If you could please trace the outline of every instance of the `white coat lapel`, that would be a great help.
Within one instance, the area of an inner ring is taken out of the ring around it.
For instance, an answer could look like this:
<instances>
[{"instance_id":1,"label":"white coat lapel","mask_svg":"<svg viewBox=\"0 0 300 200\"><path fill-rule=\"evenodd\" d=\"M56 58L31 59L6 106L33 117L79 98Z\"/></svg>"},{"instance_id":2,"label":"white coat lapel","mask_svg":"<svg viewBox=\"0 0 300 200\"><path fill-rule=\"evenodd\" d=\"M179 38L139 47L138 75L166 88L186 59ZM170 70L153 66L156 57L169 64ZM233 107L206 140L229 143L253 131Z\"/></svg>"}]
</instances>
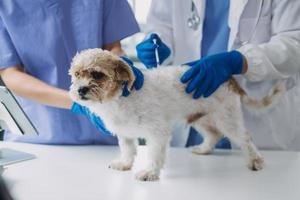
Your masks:
<instances>
[{"instance_id":1,"label":"white coat lapel","mask_svg":"<svg viewBox=\"0 0 300 200\"><path fill-rule=\"evenodd\" d=\"M228 44L228 48L230 51L232 47L235 39L237 35L239 26L240 19L243 12L247 3L248 3L248 0L230 0L230 6L229 15L228 24L231 30Z\"/></svg>"}]
</instances>

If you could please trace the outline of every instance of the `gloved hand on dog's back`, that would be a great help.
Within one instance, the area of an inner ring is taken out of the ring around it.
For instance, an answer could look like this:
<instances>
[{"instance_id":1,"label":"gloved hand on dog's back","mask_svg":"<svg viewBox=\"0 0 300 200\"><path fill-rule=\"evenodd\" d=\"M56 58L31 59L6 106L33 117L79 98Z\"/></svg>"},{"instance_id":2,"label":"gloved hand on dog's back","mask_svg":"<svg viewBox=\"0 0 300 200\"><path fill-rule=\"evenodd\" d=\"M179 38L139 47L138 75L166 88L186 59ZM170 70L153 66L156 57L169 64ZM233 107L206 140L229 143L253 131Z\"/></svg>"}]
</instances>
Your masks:
<instances>
[{"instance_id":1,"label":"gloved hand on dog's back","mask_svg":"<svg viewBox=\"0 0 300 200\"><path fill-rule=\"evenodd\" d=\"M72 113L76 114L80 114L86 116L92 124L94 124L101 133L107 135L112 135L105 127L105 126L103 122L100 117L97 116L86 107L74 102L70 110ZM133 63L129 58L125 57L121 57L123 61L125 61L132 69L135 76L135 80L133 85L133 89L138 90L140 90L141 89L143 85L144 79L142 72L137 68L135 67ZM122 96L126 97L130 95L130 90L129 92L126 86L127 83L125 83L122 94Z\"/></svg>"},{"instance_id":2,"label":"gloved hand on dog's back","mask_svg":"<svg viewBox=\"0 0 300 200\"><path fill-rule=\"evenodd\" d=\"M196 61L190 63L184 64L192 67L186 72L184 74L181 78L181 83L188 83L186 89L186 93L192 93L194 90L193 98L197 99L202 96L206 98L216 91L220 85L229 80L231 76L237 74L241 74L243 70L244 64L244 56L240 52L236 51L230 51L232 52L221 53L206 57Z\"/></svg>"},{"instance_id":3,"label":"gloved hand on dog's back","mask_svg":"<svg viewBox=\"0 0 300 200\"><path fill-rule=\"evenodd\" d=\"M165 44L157 34L154 33L150 35L150 37L136 46L137 54L137 56L140 60L148 69L151 68L157 67L157 62L155 52L157 48L159 60L160 65L161 64L170 56L171 52L170 48ZM155 45L154 40L156 40L156 44Z\"/></svg>"}]
</instances>

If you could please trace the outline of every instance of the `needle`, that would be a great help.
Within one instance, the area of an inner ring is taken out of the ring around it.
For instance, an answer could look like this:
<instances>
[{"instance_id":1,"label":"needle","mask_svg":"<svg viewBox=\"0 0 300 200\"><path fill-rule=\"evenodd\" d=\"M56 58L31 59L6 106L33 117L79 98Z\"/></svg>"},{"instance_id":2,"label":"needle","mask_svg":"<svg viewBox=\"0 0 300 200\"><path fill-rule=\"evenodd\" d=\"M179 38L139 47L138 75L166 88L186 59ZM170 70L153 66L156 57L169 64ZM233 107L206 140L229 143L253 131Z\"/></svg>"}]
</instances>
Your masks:
<instances>
[{"instance_id":1,"label":"needle","mask_svg":"<svg viewBox=\"0 0 300 200\"><path fill-rule=\"evenodd\" d=\"M157 43L157 39L153 39L153 43L156 44L157 48L156 46L155 52L155 56L157 65L158 68L160 66L159 57L158 51L158 47L159 47Z\"/></svg>"}]
</instances>

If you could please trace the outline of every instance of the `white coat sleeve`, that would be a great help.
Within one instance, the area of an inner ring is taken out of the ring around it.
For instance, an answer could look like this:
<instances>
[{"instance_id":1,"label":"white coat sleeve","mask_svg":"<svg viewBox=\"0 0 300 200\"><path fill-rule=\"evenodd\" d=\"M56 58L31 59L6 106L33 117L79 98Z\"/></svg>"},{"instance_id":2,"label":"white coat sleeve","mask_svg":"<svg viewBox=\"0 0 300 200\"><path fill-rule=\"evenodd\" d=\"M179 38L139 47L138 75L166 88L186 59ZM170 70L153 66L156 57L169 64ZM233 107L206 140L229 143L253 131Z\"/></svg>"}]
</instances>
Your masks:
<instances>
[{"instance_id":1,"label":"white coat sleeve","mask_svg":"<svg viewBox=\"0 0 300 200\"><path fill-rule=\"evenodd\" d=\"M300 4L300 0L274 0L272 3L272 17L271 26L272 36L270 41L266 43L258 45L250 44L244 46L238 49L246 58L248 62L248 71L245 75L246 78L251 81L261 81L265 80L286 78L300 72Z\"/></svg>"},{"instance_id":2,"label":"white coat sleeve","mask_svg":"<svg viewBox=\"0 0 300 200\"><path fill-rule=\"evenodd\" d=\"M172 62L173 58L174 47L173 34L173 25L172 18L173 4L173 0L152 0L151 5L147 19L147 24L145 30L148 36L152 33L157 33L164 43L169 47L171 51L171 55L165 60L163 64L169 64Z\"/></svg>"}]
</instances>

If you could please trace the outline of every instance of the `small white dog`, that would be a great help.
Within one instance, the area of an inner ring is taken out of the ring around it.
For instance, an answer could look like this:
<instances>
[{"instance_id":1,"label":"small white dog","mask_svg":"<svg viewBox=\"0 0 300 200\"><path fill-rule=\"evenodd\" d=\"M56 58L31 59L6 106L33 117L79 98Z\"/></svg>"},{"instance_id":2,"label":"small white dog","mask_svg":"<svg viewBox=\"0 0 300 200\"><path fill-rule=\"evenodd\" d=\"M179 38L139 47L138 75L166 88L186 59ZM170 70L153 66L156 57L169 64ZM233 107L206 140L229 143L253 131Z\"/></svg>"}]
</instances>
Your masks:
<instances>
[{"instance_id":1,"label":"small white dog","mask_svg":"<svg viewBox=\"0 0 300 200\"><path fill-rule=\"evenodd\" d=\"M185 93L185 86L178 80L189 67L185 66L176 66L162 67L143 71L144 77L144 85L140 91L132 91L129 97L122 97L123 82L128 81L128 89L132 88L135 78L130 66L118 57L100 49L87 49L76 55L73 59L70 74L72 78L72 85L70 89L70 95L73 100L85 106L102 118L107 129L117 135L121 152L120 158L112 162L110 167L117 170L130 170L133 164L136 153L136 138L145 138L149 149L149 164L147 168L137 173L136 178L143 181L151 181L159 179L159 175L165 161L166 151L171 135L171 129L175 122L182 120L203 134L204 142L200 145L193 148L193 152L197 154L210 154L218 140L225 134L231 141L239 145L248 158L248 167L252 170L260 170L263 166L263 158L257 150L244 126L241 105L242 103L251 108L262 108L271 106L276 98L280 97L285 88L280 84L276 85L269 95L259 101L249 98L233 78L222 85L211 97L195 100Z\"/></svg>"}]
</instances>

